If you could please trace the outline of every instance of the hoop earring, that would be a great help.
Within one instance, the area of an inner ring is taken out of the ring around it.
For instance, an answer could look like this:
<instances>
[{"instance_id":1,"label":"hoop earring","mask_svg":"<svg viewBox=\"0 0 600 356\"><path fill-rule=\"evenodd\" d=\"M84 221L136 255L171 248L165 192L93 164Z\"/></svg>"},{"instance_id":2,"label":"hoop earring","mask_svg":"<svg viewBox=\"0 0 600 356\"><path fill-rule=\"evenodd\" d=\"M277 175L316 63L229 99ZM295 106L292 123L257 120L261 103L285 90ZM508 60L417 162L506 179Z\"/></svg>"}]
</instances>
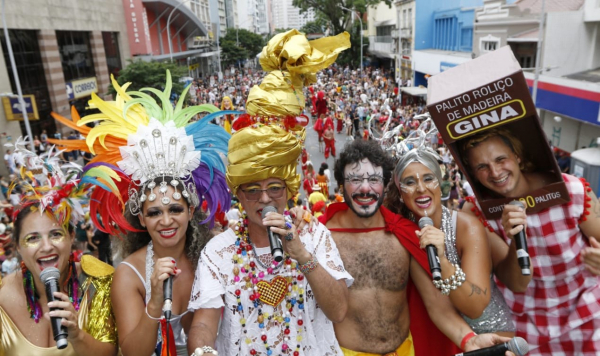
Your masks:
<instances>
[{"instance_id":1,"label":"hoop earring","mask_svg":"<svg viewBox=\"0 0 600 356\"><path fill-rule=\"evenodd\" d=\"M26 297L27 303L27 307L31 317L37 324L42 315L42 311L39 302L39 297L36 291L35 286L31 272L27 268L24 262L21 260L21 269L22 273L24 290Z\"/></svg>"}]
</instances>

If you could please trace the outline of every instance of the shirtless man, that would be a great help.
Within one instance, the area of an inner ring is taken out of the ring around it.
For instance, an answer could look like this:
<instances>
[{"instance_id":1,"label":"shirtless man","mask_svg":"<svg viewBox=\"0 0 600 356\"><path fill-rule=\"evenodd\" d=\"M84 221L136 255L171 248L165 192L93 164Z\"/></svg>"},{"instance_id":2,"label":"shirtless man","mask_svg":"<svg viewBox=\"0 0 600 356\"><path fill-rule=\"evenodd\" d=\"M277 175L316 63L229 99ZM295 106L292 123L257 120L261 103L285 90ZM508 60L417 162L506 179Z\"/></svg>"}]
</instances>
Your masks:
<instances>
[{"instance_id":1,"label":"shirtless man","mask_svg":"<svg viewBox=\"0 0 600 356\"><path fill-rule=\"evenodd\" d=\"M342 190L345 202L331 204L323 218L337 245L346 268L356 280L349 290L349 310L343 322L334 324L337 338L346 356L365 353L379 355L391 354L401 356L416 355L440 355L451 354L457 349L451 344L462 345L466 351L488 346L509 340L495 335L485 334L472 337L472 331L451 305L450 301L435 288L428 273L422 266L427 266L427 258L414 233L418 228L414 223L390 212L382 206L385 188L391 177L394 161L373 141L356 140L346 146L335 166L335 178ZM435 324L450 340L444 337L428 320L418 296L411 284L411 279L420 294ZM407 305L407 298L410 294L411 305Z\"/></svg>"}]
</instances>

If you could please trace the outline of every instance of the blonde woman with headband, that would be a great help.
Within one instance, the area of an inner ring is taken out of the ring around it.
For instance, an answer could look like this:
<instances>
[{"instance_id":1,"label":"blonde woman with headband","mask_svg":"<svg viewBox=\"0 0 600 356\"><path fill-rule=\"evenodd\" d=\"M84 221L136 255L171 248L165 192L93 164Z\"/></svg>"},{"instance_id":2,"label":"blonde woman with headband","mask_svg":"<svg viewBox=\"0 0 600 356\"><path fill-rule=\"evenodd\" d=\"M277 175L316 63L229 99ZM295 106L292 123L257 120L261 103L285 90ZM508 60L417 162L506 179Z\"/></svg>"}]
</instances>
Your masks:
<instances>
[{"instance_id":1,"label":"blonde woman with headband","mask_svg":"<svg viewBox=\"0 0 600 356\"><path fill-rule=\"evenodd\" d=\"M432 218L433 226L426 226L416 233L420 240L421 249L431 245L436 246L442 273L442 280L433 282L443 295L448 296L455 307L476 333L495 333L505 336L513 336L515 327L509 310L493 279L490 250L484 227L476 218L460 212L451 211L442 205L440 183L442 179L438 162L442 159L431 149L422 146L413 149L403 155L395 167L392 181L388 187L388 193L384 204L389 209L417 223L422 217Z\"/></svg>"}]
</instances>

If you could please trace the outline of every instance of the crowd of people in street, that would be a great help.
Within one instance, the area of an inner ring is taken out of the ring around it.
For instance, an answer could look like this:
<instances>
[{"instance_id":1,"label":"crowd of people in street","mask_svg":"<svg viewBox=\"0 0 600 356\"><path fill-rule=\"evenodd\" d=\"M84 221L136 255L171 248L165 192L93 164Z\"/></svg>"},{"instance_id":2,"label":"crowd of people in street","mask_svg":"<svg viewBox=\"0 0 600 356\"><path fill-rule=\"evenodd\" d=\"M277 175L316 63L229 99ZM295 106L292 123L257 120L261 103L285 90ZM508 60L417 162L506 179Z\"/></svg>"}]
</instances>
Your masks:
<instances>
[{"instance_id":1,"label":"crowd of people in street","mask_svg":"<svg viewBox=\"0 0 600 356\"><path fill-rule=\"evenodd\" d=\"M50 356L61 338L50 332L56 319L65 331L65 355L157 355L161 356L256 355L328 356L333 355L449 355L510 342L530 350L530 355L596 355L600 350L600 242L600 202L585 180L562 173L570 200L534 214L514 205L504 205L501 218L487 221L467 179L501 197L517 197L544 186L544 177L528 170L520 144L507 130L495 129L470 136L459 148L462 171L440 135L424 136L433 127L422 98L402 94L401 84L388 69L369 67L363 71L331 63L350 43L343 33L321 50L323 57L313 58L308 40L305 47L307 65L315 71L317 81L301 89L305 98L295 106L282 104L300 100L298 93L280 89L308 73L285 69L285 76L249 69L229 68L221 82L213 76L193 80L188 103L164 109L172 93L122 95L126 91L113 80L120 98L112 103L94 96L92 102L100 110L95 127L78 128L64 138L33 137L33 151L23 139L6 149L4 159L10 174L0 177L0 261L0 355L34 354L42 348ZM513 237L523 231L527 235L532 273L522 274ZM325 161L316 167L305 145L307 133L316 137ZM45 272L56 268L59 291L47 295ZM282 48L267 45L265 57L281 62ZM294 35L292 31L275 36L283 48ZM386 132L394 132L395 143L406 141L401 149L382 138ZM204 112L200 104L212 104L224 112ZM440 271L431 271L430 258L438 260ZM256 89L268 77L272 85ZM347 138L336 146L336 134ZM64 124L71 120L56 116Z\"/></svg>"}]
</instances>

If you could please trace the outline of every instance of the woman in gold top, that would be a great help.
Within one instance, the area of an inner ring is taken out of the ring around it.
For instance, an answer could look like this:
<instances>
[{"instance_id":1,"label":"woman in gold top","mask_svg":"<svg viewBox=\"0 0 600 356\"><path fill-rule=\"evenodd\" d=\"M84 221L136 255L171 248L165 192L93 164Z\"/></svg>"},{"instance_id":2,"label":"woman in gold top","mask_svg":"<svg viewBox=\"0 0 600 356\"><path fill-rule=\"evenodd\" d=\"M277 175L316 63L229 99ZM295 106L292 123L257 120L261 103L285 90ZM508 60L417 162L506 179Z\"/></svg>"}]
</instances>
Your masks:
<instances>
[{"instance_id":1,"label":"woman in gold top","mask_svg":"<svg viewBox=\"0 0 600 356\"><path fill-rule=\"evenodd\" d=\"M116 338L109 296L110 285L112 280L112 267L88 256L77 264L71 251L74 236L68 227L83 217L82 204L86 203L89 187L71 174L64 174L59 164L58 153L51 151L40 157L26 149L25 143L20 138L15 145L15 155L23 166L22 175L29 182L21 186L24 192L21 204L15 211L13 238L22 261L21 268L0 281L0 356L10 355L71 356L79 355L92 356L111 356L117 353ZM60 274L59 291L54 294L54 301L49 301L40 275L43 270L50 267L57 268ZM68 330L67 348L59 350L53 337L50 317L62 318L61 323ZM85 273L81 274L83 285L78 279L80 269Z\"/></svg>"}]
</instances>

